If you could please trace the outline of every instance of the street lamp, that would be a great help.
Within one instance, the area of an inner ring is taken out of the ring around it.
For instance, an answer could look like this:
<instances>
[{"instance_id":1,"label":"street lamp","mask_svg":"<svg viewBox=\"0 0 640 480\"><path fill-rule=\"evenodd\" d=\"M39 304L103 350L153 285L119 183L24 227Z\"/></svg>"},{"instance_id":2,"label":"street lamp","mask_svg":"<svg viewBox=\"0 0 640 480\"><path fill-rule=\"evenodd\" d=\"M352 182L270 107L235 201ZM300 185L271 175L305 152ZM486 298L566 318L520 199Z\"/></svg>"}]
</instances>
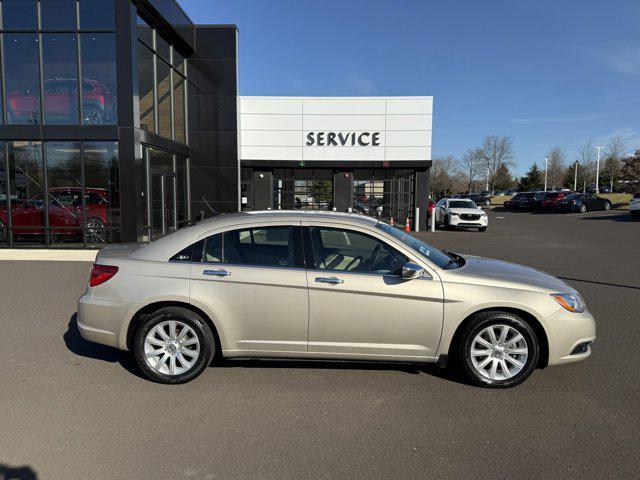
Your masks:
<instances>
[{"instance_id":1,"label":"street lamp","mask_svg":"<svg viewBox=\"0 0 640 480\"><path fill-rule=\"evenodd\" d=\"M577 191L577 173L578 169L579 161L576 160L575 165L574 182L574 191Z\"/></svg>"},{"instance_id":2,"label":"street lamp","mask_svg":"<svg viewBox=\"0 0 640 480\"><path fill-rule=\"evenodd\" d=\"M596 176L595 193L598 194L599 192L599 179L600 159L600 150L604 148L605 147L598 146L594 147L597 151L597 159Z\"/></svg>"},{"instance_id":3,"label":"street lamp","mask_svg":"<svg viewBox=\"0 0 640 480\"><path fill-rule=\"evenodd\" d=\"M547 191L547 178L548 162L549 158L547 157L545 157L545 167L544 186L544 191Z\"/></svg>"}]
</instances>

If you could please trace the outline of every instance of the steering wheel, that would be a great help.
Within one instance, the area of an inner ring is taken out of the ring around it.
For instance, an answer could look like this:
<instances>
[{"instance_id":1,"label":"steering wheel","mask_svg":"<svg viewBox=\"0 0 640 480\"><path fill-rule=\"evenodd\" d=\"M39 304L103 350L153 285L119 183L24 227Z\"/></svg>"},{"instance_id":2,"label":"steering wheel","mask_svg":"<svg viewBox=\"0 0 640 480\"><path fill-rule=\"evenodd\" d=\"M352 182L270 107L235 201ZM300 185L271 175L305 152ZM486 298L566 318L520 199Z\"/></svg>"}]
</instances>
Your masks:
<instances>
[{"instance_id":1,"label":"steering wheel","mask_svg":"<svg viewBox=\"0 0 640 480\"><path fill-rule=\"evenodd\" d=\"M367 266L371 269L377 265L378 259L382 245L383 244L379 243L374 250L371 256L369 262L371 263Z\"/></svg>"}]
</instances>

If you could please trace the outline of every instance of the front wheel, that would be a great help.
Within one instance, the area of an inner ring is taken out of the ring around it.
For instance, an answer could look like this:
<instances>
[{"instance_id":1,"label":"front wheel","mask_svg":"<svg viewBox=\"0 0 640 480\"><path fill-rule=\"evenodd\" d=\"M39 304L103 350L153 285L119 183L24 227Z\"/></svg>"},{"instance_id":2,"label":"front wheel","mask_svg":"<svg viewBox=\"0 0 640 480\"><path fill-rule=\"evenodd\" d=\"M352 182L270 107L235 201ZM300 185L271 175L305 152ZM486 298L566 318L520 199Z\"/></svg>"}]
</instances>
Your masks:
<instances>
[{"instance_id":1,"label":"front wheel","mask_svg":"<svg viewBox=\"0 0 640 480\"><path fill-rule=\"evenodd\" d=\"M538 363L539 353L539 342L536 335L531 326L518 316L509 312L495 311L477 313L464 330L458 355L467 378L477 385L490 388L506 388L518 385L529 377Z\"/></svg>"},{"instance_id":2,"label":"front wheel","mask_svg":"<svg viewBox=\"0 0 640 480\"><path fill-rule=\"evenodd\" d=\"M133 345L134 355L137 363L146 376L156 382L168 384L179 384L188 382L200 375L210 362L214 353L215 343L213 335L207 324L201 316L190 310L180 307L164 307L151 314L143 320L135 335Z\"/></svg>"},{"instance_id":3,"label":"front wheel","mask_svg":"<svg viewBox=\"0 0 640 480\"><path fill-rule=\"evenodd\" d=\"M585 204L584 203L580 205L579 208L580 213L585 213L587 212L587 208Z\"/></svg>"},{"instance_id":4,"label":"front wheel","mask_svg":"<svg viewBox=\"0 0 640 480\"><path fill-rule=\"evenodd\" d=\"M605 202L604 206L604 210L606 211L610 210L611 206L612 205L608 202Z\"/></svg>"}]
</instances>

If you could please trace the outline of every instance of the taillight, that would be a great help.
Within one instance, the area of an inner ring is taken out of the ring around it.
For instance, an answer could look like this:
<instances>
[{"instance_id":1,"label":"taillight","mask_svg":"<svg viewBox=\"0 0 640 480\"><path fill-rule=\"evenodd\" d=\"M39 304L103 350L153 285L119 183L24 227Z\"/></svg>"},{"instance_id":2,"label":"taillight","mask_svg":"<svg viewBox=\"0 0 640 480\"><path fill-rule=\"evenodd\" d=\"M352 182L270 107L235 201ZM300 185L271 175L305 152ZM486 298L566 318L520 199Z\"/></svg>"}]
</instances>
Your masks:
<instances>
[{"instance_id":1,"label":"taillight","mask_svg":"<svg viewBox=\"0 0 640 480\"><path fill-rule=\"evenodd\" d=\"M90 275L89 285L92 287L99 285L105 282L114 276L118 271L120 269L116 266L107 265L93 264Z\"/></svg>"}]
</instances>

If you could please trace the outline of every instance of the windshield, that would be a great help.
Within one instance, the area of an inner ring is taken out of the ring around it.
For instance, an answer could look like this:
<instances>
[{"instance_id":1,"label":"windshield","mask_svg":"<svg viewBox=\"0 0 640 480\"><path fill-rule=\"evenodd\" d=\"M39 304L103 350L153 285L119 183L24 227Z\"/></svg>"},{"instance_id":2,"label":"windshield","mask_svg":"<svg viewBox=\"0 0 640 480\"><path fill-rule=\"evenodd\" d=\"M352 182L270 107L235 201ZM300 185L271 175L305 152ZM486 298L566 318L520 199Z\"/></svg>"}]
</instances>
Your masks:
<instances>
[{"instance_id":1,"label":"windshield","mask_svg":"<svg viewBox=\"0 0 640 480\"><path fill-rule=\"evenodd\" d=\"M428 259L439 267L444 269L451 268L458 268L459 266L452 257L437 249L421 241L416 238L405 233L400 230L385 223L378 222L375 227L389 234L409 247L420 255Z\"/></svg>"},{"instance_id":2,"label":"windshield","mask_svg":"<svg viewBox=\"0 0 640 480\"><path fill-rule=\"evenodd\" d=\"M467 200L451 200L449 203L449 208L471 208L476 209L477 207L473 201Z\"/></svg>"}]
</instances>

